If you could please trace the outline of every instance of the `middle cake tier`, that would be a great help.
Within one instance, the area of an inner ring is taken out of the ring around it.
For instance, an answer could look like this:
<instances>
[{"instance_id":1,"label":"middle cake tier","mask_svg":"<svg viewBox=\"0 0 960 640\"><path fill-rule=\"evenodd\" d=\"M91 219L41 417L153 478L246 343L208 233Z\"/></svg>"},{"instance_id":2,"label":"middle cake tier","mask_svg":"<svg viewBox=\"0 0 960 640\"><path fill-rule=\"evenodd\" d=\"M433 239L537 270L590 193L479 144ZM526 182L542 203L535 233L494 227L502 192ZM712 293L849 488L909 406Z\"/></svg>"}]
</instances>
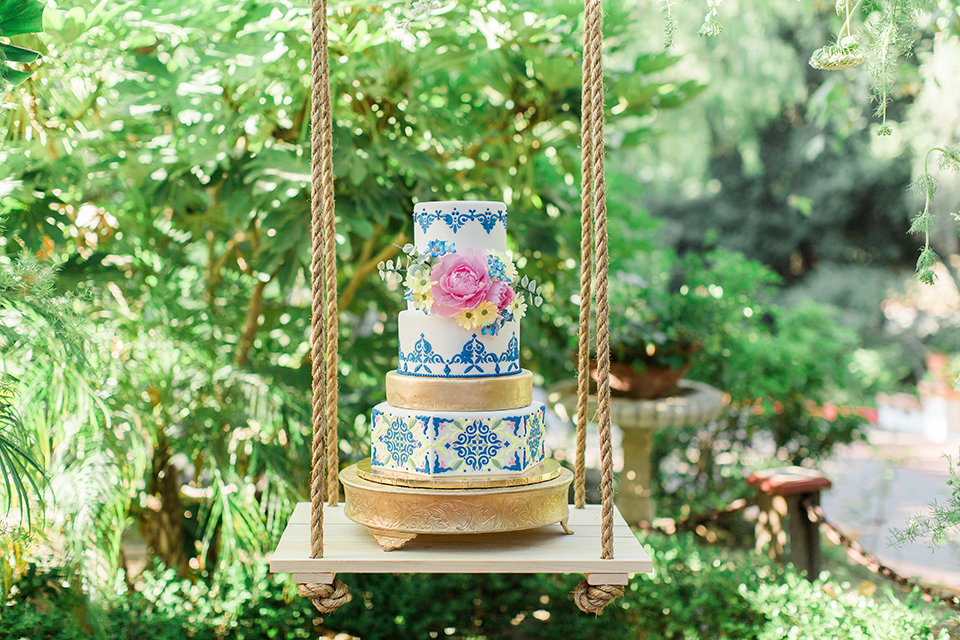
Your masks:
<instances>
[{"instance_id":1,"label":"middle cake tier","mask_svg":"<svg viewBox=\"0 0 960 640\"><path fill-rule=\"evenodd\" d=\"M371 455L371 467L374 472L407 474L424 477L489 478L523 473L544 461L545 408L541 402L534 402L524 407L499 411L456 412L411 410L392 406L385 402L375 406L372 412L373 424Z\"/></svg>"},{"instance_id":2,"label":"middle cake tier","mask_svg":"<svg viewBox=\"0 0 960 640\"><path fill-rule=\"evenodd\" d=\"M423 376L453 378L468 378L510 375L520 373L519 334L519 322L515 320L506 321L495 336L486 334L480 329L468 330L461 328L455 319L408 309L400 312L398 317L399 339L399 352L398 373L411 376Z\"/></svg>"}]
</instances>

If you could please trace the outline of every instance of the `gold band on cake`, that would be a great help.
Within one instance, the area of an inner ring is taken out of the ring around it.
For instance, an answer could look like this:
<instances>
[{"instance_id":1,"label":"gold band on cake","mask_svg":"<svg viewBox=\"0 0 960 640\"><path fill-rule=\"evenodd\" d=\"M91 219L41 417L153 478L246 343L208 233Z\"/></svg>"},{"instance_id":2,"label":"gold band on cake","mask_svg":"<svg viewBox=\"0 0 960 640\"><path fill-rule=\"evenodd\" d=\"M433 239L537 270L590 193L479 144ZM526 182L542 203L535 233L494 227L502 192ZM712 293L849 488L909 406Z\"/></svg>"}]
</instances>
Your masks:
<instances>
[{"instance_id":1,"label":"gold band on cake","mask_svg":"<svg viewBox=\"0 0 960 640\"><path fill-rule=\"evenodd\" d=\"M386 400L389 405L400 408L427 411L493 411L513 409L529 406L532 401L532 373L526 369L517 374L477 378L442 378L411 376L392 371L386 374Z\"/></svg>"},{"instance_id":2,"label":"gold band on cake","mask_svg":"<svg viewBox=\"0 0 960 640\"><path fill-rule=\"evenodd\" d=\"M560 475L560 464L554 459L546 459L542 462L519 474L514 473L482 478L434 477L418 476L393 470L373 469L369 457L354 465L358 476L367 481L395 486L435 489L467 489L513 487L539 483L554 479Z\"/></svg>"}]
</instances>

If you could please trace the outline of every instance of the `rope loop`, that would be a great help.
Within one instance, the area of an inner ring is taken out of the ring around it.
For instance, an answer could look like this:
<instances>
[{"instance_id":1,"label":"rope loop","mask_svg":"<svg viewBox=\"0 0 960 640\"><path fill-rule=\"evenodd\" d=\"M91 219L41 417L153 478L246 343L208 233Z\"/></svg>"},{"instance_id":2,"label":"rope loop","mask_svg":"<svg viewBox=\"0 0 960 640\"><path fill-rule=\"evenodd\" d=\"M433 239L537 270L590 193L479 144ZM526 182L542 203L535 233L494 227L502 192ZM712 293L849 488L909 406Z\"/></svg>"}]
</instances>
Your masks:
<instances>
[{"instance_id":1,"label":"rope loop","mask_svg":"<svg viewBox=\"0 0 960 640\"><path fill-rule=\"evenodd\" d=\"M335 578L333 584L327 584L307 583L298 585L299 594L303 597L311 600L316 608L322 613L328 614L334 612L349 599L348 590L346 586L340 580Z\"/></svg>"},{"instance_id":2,"label":"rope loop","mask_svg":"<svg viewBox=\"0 0 960 640\"><path fill-rule=\"evenodd\" d=\"M574 600L579 609L586 613L593 613L600 616L604 609L611 601L624 595L624 587L621 585L590 585L586 580L582 580L577 586L573 592Z\"/></svg>"}]
</instances>

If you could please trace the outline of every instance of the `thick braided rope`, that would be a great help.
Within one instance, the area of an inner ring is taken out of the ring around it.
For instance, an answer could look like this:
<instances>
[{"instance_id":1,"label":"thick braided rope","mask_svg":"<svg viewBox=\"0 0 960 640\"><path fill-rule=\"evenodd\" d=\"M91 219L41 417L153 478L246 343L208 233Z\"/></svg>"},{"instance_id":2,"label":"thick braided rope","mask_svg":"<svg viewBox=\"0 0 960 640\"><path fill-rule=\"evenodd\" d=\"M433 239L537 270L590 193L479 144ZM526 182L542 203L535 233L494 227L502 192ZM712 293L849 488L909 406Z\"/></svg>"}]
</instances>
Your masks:
<instances>
[{"instance_id":1,"label":"thick braided rope","mask_svg":"<svg viewBox=\"0 0 960 640\"><path fill-rule=\"evenodd\" d=\"M326 0L314 0L311 11L312 27L312 60L311 151L312 173L311 206L311 225L312 245L311 268L312 306L311 312L312 408L313 440L311 490L311 557L323 558L323 502L324 468L326 448L326 413L324 404L326 393L324 362L325 351L324 308L323 254L325 248L323 218L323 180L324 140L319 123L323 120L324 92L329 96L326 21ZM329 109L329 98L326 103Z\"/></svg>"},{"instance_id":2,"label":"thick braided rope","mask_svg":"<svg viewBox=\"0 0 960 640\"><path fill-rule=\"evenodd\" d=\"M321 584L307 583L298 585L298 590L301 596L310 599L318 610L322 613L332 613L348 600L348 589L340 580L335 578L333 584Z\"/></svg>"},{"instance_id":3,"label":"thick braided rope","mask_svg":"<svg viewBox=\"0 0 960 640\"><path fill-rule=\"evenodd\" d=\"M581 276L578 357L578 399L576 423L576 441L574 499L576 509L585 507L585 458L589 385L589 354L590 316L592 304L593 254L593 183L594 179L593 156L593 121L591 115L594 85L590 77L595 68L586 61L595 55L590 52L601 43L585 29L584 42L581 112L581 142L582 158L581 181Z\"/></svg>"},{"instance_id":4,"label":"thick braided rope","mask_svg":"<svg viewBox=\"0 0 960 640\"><path fill-rule=\"evenodd\" d=\"M327 435L326 439L327 455L327 486L328 504L335 507L339 502L338 417L338 302L337 281L334 182L332 159L332 118L330 102L329 84L327 84L325 99L326 118L322 123L322 134L324 138L324 162L323 166L324 188L325 281L326 309L326 419ZM324 47L324 58L327 51Z\"/></svg>"},{"instance_id":5,"label":"thick braided rope","mask_svg":"<svg viewBox=\"0 0 960 640\"><path fill-rule=\"evenodd\" d=\"M596 245L597 297L597 326L599 433L601 456L601 543L603 559L613 558L613 487L609 371L610 365L608 280L609 256L608 252L606 194L604 171L604 122L602 44L602 0L587 0L586 28L591 34L588 39L596 39L598 44L590 50L591 58L583 63L593 66L590 76L594 86L592 93L593 103L591 114L593 126L594 214L594 232Z\"/></svg>"},{"instance_id":6,"label":"thick braided rope","mask_svg":"<svg viewBox=\"0 0 960 640\"><path fill-rule=\"evenodd\" d=\"M577 585L573 594L575 603L581 611L588 613L601 614L608 603L615 599L623 596L625 588L621 585L590 585L585 579Z\"/></svg>"}]
</instances>

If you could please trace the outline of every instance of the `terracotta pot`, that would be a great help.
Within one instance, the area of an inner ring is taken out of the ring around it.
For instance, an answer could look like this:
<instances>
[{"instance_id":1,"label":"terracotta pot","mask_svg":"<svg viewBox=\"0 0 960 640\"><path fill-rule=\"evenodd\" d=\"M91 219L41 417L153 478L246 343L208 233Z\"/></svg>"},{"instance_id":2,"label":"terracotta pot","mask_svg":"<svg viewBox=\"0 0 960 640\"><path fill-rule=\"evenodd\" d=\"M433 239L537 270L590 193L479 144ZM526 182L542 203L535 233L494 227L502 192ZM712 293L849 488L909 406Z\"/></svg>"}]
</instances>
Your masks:
<instances>
[{"instance_id":1,"label":"terracotta pot","mask_svg":"<svg viewBox=\"0 0 960 640\"><path fill-rule=\"evenodd\" d=\"M675 388L678 382L684 377L691 367L689 362L680 369L648 366L642 372L638 373L629 365L621 363L611 363L610 370L610 377L611 397L617 397L635 399L653 399L669 395ZM589 366L591 380L590 393L596 393L598 377L596 360L591 360Z\"/></svg>"}]
</instances>

